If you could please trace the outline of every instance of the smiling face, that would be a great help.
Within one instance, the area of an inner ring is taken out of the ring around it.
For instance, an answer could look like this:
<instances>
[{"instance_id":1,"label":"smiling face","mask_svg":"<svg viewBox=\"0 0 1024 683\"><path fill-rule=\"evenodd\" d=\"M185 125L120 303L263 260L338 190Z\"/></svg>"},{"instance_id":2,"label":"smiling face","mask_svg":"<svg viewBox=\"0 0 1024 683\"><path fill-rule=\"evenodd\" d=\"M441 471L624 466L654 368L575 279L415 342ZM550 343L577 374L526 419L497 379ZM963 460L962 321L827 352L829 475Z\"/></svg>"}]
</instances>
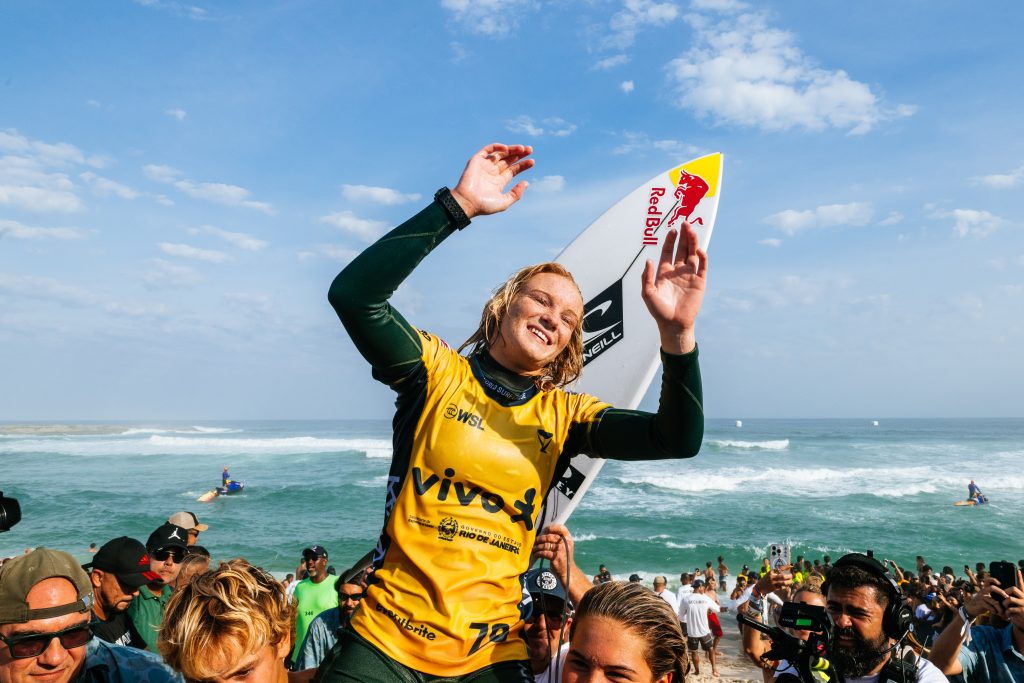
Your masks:
<instances>
[{"instance_id":1,"label":"smiling face","mask_svg":"<svg viewBox=\"0 0 1024 683\"><path fill-rule=\"evenodd\" d=\"M645 659L646 643L637 633L611 618L595 616L582 619L577 623L572 639L563 674L563 683L596 683L606 681L637 683L666 683L672 677L670 672L655 681L652 671Z\"/></svg>"},{"instance_id":2,"label":"smiling face","mask_svg":"<svg viewBox=\"0 0 1024 683\"><path fill-rule=\"evenodd\" d=\"M575 331L581 324L583 313L583 300L573 280L559 274L543 272L529 278L512 300L494 339L489 340L490 351L493 358L506 368L522 375L540 375L568 347Z\"/></svg>"}]
</instances>

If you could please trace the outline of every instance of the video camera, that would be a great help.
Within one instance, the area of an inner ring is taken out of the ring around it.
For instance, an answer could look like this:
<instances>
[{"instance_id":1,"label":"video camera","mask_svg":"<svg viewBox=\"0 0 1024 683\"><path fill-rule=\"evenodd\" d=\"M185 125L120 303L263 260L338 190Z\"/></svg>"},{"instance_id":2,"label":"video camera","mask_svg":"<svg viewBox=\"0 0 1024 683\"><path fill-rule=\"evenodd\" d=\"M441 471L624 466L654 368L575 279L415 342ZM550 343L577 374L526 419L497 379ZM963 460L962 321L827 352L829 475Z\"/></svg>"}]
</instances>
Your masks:
<instances>
[{"instance_id":1,"label":"video camera","mask_svg":"<svg viewBox=\"0 0 1024 683\"><path fill-rule=\"evenodd\" d=\"M794 602L786 602L782 606L778 616L779 623L782 627L811 632L806 642L779 627L770 627L754 620L741 613L736 617L740 622L767 635L772 643L771 649L762 656L767 660L786 660L798 673L798 677L791 674L781 674L775 679L779 683L845 683L845 679L829 662L829 653L833 647L835 626L832 617L824 607Z\"/></svg>"},{"instance_id":2,"label":"video camera","mask_svg":"<svg viewBox=\"0 0 1024 683\"><path fill-rule=\"evenodd\" d=\"M0 491L0 532L4 532L8 531L21 520L21 511L20 506L17 500L12 498L6 497Z\"/></svg>"}]
</instances>

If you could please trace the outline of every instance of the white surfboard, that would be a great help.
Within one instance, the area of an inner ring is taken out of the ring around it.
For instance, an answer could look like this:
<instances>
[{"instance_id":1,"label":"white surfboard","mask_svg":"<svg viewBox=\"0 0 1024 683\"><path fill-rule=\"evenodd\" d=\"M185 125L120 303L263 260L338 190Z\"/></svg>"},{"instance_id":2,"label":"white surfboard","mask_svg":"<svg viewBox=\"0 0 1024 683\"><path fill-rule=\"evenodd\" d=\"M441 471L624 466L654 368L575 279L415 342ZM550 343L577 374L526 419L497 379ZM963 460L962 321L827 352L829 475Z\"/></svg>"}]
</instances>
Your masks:
<instances>
[{"instance_id":1,"label":"white surfboard","mask_svg":"<svg viewBox=\"0 0 1024 683\"><path fill-rule=\"evenodd\" d=\"M685 219L695 227L701 249L707 250L717 214L721 185L723 155L717 152L676 166L645 182L593 222L556 259L568 268L581 288L585 303L584 324L584 371L571 390L591 394L619 408L636 409L658 369L660 342L656 325L641 298L641 275L646 260L658 261L665 233L671 228L680 228ZM541 519L546 523L565 523L595 479L605 461L577 455L549 493Z\"/></svg>"}]
</instances>

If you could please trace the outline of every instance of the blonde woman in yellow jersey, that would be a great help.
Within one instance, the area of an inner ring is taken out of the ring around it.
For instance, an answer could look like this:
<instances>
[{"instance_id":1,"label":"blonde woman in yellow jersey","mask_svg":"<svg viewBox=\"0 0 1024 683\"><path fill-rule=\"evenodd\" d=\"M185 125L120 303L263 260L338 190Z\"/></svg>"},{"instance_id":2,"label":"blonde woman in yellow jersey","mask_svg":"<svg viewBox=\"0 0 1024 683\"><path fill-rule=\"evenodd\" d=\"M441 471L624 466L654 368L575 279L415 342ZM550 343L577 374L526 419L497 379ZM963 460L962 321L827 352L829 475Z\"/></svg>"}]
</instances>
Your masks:
<instances>
[{"instance_id":1,"label":"blonde woman in yellow jersey","mask_svg":"<svg viewBox=\"0 0 1024 683\"><path fill-rule=\"evenodd\" d=\"M454 190L440 189L429 206L370 246L334 279L328 297L357 348L371 364L374 376L397 392L393 457L385 499L385 521L374 557L374 577L333 658L322 670L325 681L532 681L524 642L520 576L528 567L539 511L552 482L576 453L625 460L690 457L698 452L703 434L702 396L694 328L707 280L707 256L697 248L695 231L685 224L681 237L669 230L658 264L648 262L640 284L645 302L660 331L664 369L659 410L655 413L615 409L594 397L562 391L581 371L583 299L570 273L556 263L523 268L499 288L485 306L478 330L467 340L464 357L435 336L412 325L387 302L402 281L429 252L476 217L505 210L522 197L528 183L521 181L504 191L516 176L533 166L530 146L489 144L472 156Z\"/></svg>"}]
</instances>

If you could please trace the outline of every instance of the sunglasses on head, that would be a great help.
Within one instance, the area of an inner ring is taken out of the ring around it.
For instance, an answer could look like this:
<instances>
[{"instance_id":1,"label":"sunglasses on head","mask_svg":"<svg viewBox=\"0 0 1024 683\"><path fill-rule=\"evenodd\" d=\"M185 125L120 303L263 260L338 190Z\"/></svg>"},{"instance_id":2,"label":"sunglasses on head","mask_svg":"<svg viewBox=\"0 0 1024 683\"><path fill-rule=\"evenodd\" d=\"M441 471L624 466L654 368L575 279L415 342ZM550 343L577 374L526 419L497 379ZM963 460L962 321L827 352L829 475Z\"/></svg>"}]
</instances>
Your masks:
<instances>
[{"instance_id":1,"label":"sunglasses on head","mask_svg":"<svg viewBox=\"0 0 1024 683\"><path fill-rule=\"evenodd\" d=\"M161 548L152 552L152 557L158 561L162 562L167 561L169 557L173 563L180 563L185 555L185 551L179 548Z\"/></svg>"},{"instance_id":2,"label":"sunglasses on head","mask_svg":"<svg viewBox=\"0 0 1024 683\"><path fill-rule=\"evenodd\" d=\"M7 645L11 658L20 659L36 657L46 651L52 639L58 638L62 646L68 650L84 646L92 637L91 625L87 622L82 624L78 624L60 631L45 633L35 633L16 636L10 638L0 635L0 641Z\"/></svg>"}]
</instances>

